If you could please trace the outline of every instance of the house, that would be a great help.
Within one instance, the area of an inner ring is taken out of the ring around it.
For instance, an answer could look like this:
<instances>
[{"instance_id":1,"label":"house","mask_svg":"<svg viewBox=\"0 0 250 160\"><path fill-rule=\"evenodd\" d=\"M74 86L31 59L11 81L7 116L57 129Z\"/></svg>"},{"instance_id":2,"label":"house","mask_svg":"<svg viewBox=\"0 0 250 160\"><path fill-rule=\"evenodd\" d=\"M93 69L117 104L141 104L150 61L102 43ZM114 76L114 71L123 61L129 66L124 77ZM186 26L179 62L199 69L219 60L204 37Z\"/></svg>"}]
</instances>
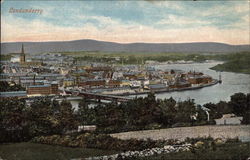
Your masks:
<instances>
[{"instance_id":1,"label":"house","mask_svg":"<svg viewBox=\"0 0 250 160\"><path fill-rule=\"evenodd\" d=\"M96 129L96 125L84 125L82 126L78 126L78 132L85 131L95 131Z\"/></svg>"},{"instance_id":2,"label":"house","mask_svg":"<svg viewBox=\"0 0 250 160\"><path fill-rule=\"evenodd\" d=\"M119 87L121 85L121 81L117 80L109 80L106 84L106 86L111 87Z\"/></svg>"},{"instance_id":3,"label":"house","mask_svg":"<svg viewBox=\"0 0 250 160\"><path fill-rule=\"evenodd\" d=\"M131 84L129 80L122 80L120 86L124 87L125 86L130 86L130 84Z\"/></svg>"},{"instance_id":4,"label":"house","mask_svg":"<svg viewBox=\"0 0 250 160\"><path fill-rule=\"evenodd\" d=\"M106 82L105 80L101 79L93 79L91 80L87 80L79 83L79 86L83 87L87 87L87 86L91 87L96 86L105 86Z\"/></svg>"},{"instance_id":5,"label":"house","mask_svg":"<svg viewBox=\"0 0 250 160\"><path fill-rule=\"evenodd\" d=\"M237 117L236 115L232 114L225 114L221 117L223 118L217 119L215 119L216 125L240 125L243 119L243 117Z\"/></svg>"},{"instance_id":6,"label":"house","mask_svg":"<svg viewBox=\"0 0 250 160\"><path fill-rule=\"evenodd\" d=\"M76 81L72 78L67 78L63 80L63 86L67 87L72 86L74 86L75 82Z\"/></svg>"},{"instance_id":7,"label":"house","mask_svg":"<svg viewBox=\"0 0 250 160\"><path fill-rule=\"evenodd\" d=\"M135 73L133 72L125 72L124 74L123 72L123 77L126 79L133 80L137 79L137 77Z\"/></svg>"}]
</instances>

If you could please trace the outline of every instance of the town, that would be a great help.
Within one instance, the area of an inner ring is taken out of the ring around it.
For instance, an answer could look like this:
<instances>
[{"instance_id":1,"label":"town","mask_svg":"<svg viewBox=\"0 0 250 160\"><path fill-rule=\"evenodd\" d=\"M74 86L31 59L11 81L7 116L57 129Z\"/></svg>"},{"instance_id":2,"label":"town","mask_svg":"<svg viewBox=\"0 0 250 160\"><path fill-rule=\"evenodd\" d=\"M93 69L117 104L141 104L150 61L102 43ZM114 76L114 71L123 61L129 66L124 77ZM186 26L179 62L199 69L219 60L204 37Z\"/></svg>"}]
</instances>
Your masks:
<instances>
[{"instance_id":1,"label":"town","mask_svg":"<svg viewBox=\"0 0 250 160\"><path fill-rule=\"evenodd\" d=\"M81 63L77 62L73 57L66 56L59 53L45 53L37 55L27 56L24 45L21 46L20 53L12 54L12 57L10 61L2 61L2 67L1 80L13 85L18 84L25 88L25 91L18 91L10 93L1 94L1 96L16 97L14 96L21 97L44 96L53 95L65 95L70 94L75 95L80 92L95 94L124 96L153 93L177 91L197 89L217 84L220 80L213 79L211 76L203 74L202 72L191 71L187 72L180 70L162 70L156 69L151 65L143 63L139 65L113 65L102 63L93 63L89 62Z\"/></svg>"},{"instance_id":2,"label":"town","mask_svg":"<svg viewBox=\"0 0 250 160\"><path fill-rule=\"evenodd\" d=\"M221 159L234 160L250 160L250 62L249 27L249 1L208 1L120 0L47 1L1 0L0 102L0 160L141 160Z\"/></svg>"}]
</instances>

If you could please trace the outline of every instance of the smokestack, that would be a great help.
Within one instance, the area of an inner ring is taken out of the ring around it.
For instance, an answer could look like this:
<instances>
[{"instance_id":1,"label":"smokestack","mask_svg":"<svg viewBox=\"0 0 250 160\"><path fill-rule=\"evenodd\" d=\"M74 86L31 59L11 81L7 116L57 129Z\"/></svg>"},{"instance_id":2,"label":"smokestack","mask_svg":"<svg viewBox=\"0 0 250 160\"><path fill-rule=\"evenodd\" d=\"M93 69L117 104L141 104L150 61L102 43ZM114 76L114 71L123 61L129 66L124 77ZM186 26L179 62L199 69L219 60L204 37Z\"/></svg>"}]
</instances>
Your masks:
<instances>
[{"instance_id":1,"label":"smokestack","mask_svg":"<svg viewBox=\"0 0 250 160\"><path fill-rule=\"evenodd\" d=\"M35 85L35 79L36 75L34 73L33 80L33 85Z\"/></svg>"}]
</instances>

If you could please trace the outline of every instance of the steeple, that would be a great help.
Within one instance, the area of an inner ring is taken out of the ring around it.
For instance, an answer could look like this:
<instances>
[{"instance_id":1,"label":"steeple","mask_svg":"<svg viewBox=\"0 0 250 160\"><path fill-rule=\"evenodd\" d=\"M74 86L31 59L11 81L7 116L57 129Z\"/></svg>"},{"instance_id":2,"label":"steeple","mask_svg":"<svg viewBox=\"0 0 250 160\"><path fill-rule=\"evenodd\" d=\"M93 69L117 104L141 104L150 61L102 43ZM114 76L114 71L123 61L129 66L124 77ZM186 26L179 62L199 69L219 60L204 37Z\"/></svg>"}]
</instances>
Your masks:
<instances>
[{"instance_id":1,"label":"steeple","mask_svg":"<svg viewBox=\"0 0 250 160\"><path fill-rule=\"evenodd\" d=\"M22 46L21 53L24 54L24 47L22 43Z\"/></svg>"},{"instance_id":2,"label":"steeple","mask_svg":"<svg viewBox=\"0 0 250 160\"><path fill-rule=\"evenodd\" d=\"M24 50L24 47L22 43L21 55L20 56L20 61L21 63L25 63L26 61Z\"/></svg>"}]
</instances>

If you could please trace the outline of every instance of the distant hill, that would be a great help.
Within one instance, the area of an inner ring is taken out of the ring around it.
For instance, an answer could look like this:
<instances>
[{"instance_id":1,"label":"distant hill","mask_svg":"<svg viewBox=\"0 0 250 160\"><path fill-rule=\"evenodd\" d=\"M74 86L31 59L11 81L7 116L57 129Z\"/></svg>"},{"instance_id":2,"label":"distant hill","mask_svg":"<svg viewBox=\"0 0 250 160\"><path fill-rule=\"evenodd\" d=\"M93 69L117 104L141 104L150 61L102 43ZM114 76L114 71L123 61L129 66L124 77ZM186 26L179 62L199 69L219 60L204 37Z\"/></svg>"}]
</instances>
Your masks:
<instances>
[{"instance_id":1,"label":"distant hill","mask_svg":"<svg viewBox=\"0 0 250 160\"><path fill-rule=\"evenodd\" d=\"M30 53L54 52L77 51L90 51L111 52L147 52L152 53L165 52L188 53L226 53L246 51L250 51L250 45L232 45L220 43L208 42L186 43L132 43L126 44L110 42L100 41L86 39L84 40L66 41L44 42L21 42L5 43L1 43L1 54L14 53L19 53L21 50L21 44L23 43L25 48L25 52Z\"/></svg>"}]
</instances>

